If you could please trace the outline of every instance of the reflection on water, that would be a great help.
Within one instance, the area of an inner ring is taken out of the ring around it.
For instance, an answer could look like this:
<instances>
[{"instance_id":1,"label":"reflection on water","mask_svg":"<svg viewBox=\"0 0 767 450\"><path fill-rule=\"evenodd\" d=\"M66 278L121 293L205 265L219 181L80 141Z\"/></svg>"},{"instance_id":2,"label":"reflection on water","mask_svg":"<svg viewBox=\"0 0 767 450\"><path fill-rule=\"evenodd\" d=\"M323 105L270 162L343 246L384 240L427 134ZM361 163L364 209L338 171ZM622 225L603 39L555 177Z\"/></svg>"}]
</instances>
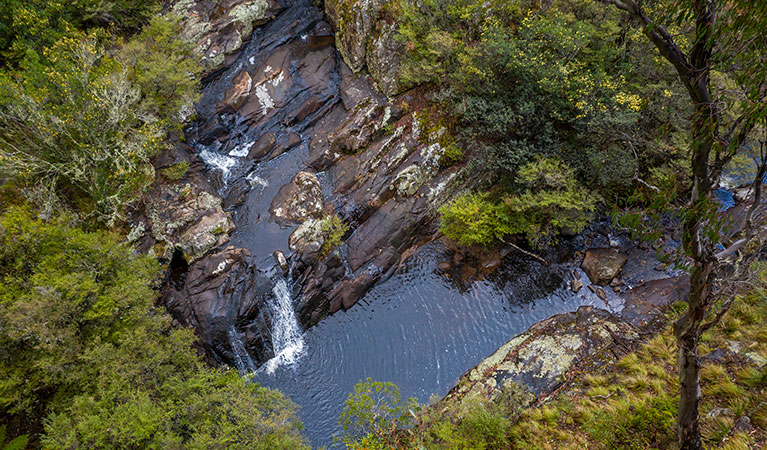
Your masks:
<instances>
[{"instance_id":1,"label":"reflection on water","mask_svg":"<svg viewBox=\"0 0 767 450\"><path fill-rule=\"evenodd\" d=\"M356 382L369 378L397 383L404 397L412 396L425 403L432 394L443 395L454 385L460 375L535 322L559 313L573 311L585 303L605 307L596 297L583 293L575 294L565 288L565 266L543 267L533 260L509 256L492 280L475 282L459 288L435 272L436 263L442 258L439 247L432 245L424 248L409 260L408 265L387 281L376 286L351 309L326 318L304 334L304 353L294 366L279 366L272 375L260 370L253 379L264 385L281 390L301 407L300 415L313 445L331 445L333 433L339 432L337 421L347 396Z\"/></svg>"}]
</instances>

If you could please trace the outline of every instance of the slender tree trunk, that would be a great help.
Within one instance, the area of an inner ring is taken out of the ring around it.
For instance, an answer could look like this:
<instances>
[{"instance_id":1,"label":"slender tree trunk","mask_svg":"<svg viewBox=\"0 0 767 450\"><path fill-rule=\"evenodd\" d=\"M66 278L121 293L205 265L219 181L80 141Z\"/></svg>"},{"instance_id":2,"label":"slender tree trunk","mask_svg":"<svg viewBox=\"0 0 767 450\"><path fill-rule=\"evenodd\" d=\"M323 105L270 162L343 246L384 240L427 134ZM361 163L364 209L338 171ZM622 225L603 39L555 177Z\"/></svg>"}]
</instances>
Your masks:
<instances>
[{"instance_id":1,"label":"slender tree trunk","mask_svg":"<svg viewBox=\"0 0 767 450\"><path fill-rule=\"evenodd\" d=\"M682 450L697 450L702 449L702 445L699 426L699 409L700 395L698 347L700 335L700 329L705 317L705 300L708 294L707 280L713 266L711 262L706 262L693 268L691 275L691 282L687 313L675 323L674 328L679 350L680 403L677 420L679 445Z\"/></svg>"},{"instance_id":2,"label":"slender tree trunk","mask_svg":"<svg viewBox=\"0 0 767 450\"><path fill-rule=\"evenodd\" d=\"M713 183L710 172L709 159L714 143L714 131L718 123L718 116L711 106L710 101L700 102L696 102L696 109L692 132L693 136L691 165L693 178L693 184L688 212L683 224L683 245L692 262L690 277L690 290L687 301L689 310L673 326L679 350L679 366L680 394L679 411L677 419L677 430L679 446L683 450L698 450L702 449L698 415L700 398L698 346L702 326L704 322L708 298L708 281L715 264L715 259L701 235L701 222L705 219L706 203L712 191ZM702 98L707 100L707 85L701 85L697 91Z\"/></svg>"}]
</instances>

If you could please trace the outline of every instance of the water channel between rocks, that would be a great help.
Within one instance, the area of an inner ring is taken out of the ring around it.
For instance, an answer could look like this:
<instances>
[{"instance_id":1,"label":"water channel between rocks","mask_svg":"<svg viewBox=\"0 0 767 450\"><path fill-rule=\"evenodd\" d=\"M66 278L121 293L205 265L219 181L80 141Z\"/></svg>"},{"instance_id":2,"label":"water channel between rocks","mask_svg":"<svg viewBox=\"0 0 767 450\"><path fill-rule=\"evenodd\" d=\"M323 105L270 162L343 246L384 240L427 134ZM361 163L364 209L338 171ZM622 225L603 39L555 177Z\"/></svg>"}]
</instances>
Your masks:
<instances>
[{"instance_id":1,"label":"water channel between rocks","mask_svg":"<svg viewBox=\"0 0 767 450\"><path fill-rule=\"evenodd\" d=\"M431 395L443 396L454 385L460 375L535 322L559 313L573 311L582 305L606 306L585 289L576 295L564 287L564 281L552 271L526 259L507 257L501 267L490 279L459 287L434 270L441 258L439 245L422 248L393 278L376 286L351 309L326 318L304 333L304 350L294 364L280 365L272 374L261 368L253 379L260 384L280 390L300 406L300 416L305 426L305 432L315 446L332 444L332 434L340 432L337 422L348 394L356 383L369 377L375 380L395 382L401 390L403 397L415 397L421 402L428 402Z\"/></svg>"},{"instance_id":2,"label":"water channel between rocks","mask_svg":"<svg viewBox=\"0 0 767 450\"><path fill-rule=\"evenodd\" d=\"M248 249L259 272L259 295L267 297L274 357L251 374L255 382L280 390L298 404L305 431L314 446L329 445L340 430L337 422L345 400L355 383L368 378L397 383L404 397L413 396L426 403L432 395L443 396L455 383L460 375L537 321L587 305L605 308L606 304L586 288L575 294L566 287L574 264L544 266L515 252L506 256L496 271L482 280L463 283L436 271L439 262L451 259L440 243L427 244L410 257L390 278L375 285L353 308L330 315L303 332L292 309L299 301L300 287L273 264L272 253L277 249L289 255L288 237L295 227L275 222L269 213L270 203L279 189L305 168L315 124L339 105L340 58L331 44L329 26L322 20L322 12L307 1L292 2L276 18L254 32L253 38L232 66L208 81L197 109L199 122L188 129L188 141L207 165L210 180L231 208L237 228L228 244ZM218 106L225 93L244 69L256 77L271 74L253 107L234 112ZM232 327L228 334L236 365L247 372L260 365L250 354L239 330ZM253 157L253 147L269 133L277 150ZM639 259L631 258L624 272L648 279L652 269L628 267ZM333 184L324 173L319 175L328 204L333 202ZM609 308L615 310L621 306L619 297L608 291ZM584 248L582 237L574 247ZM581 280L587 283L585 275L579 270Z\"/></svg>"}]
</instances>

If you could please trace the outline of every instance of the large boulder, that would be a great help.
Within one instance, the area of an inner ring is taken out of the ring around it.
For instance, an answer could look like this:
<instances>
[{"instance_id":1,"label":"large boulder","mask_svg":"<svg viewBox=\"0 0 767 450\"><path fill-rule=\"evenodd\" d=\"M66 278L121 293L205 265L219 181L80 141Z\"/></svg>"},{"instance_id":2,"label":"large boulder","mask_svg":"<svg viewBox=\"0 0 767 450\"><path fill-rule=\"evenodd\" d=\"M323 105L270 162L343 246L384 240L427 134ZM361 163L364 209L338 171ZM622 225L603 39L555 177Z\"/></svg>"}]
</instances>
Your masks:
<instances>
[{"instance_id":1,"label":"large boulder","mask_svg":"<svg viewBox=\"0 0 767 450\"><path fill-rule=\"evenodd\" d=\"M408 88L400 79L400 62L405 49L404 44L396 39L398 25L385 17L384 10L388 0L325 0L326 14L335 31L336 45L344 60L351 70L356 73L367 68L380 91L389 96L393 96L404 91Z\"/></svg>"},{"instance_id":2,"label":"large boulder","mask_svg":"<svg viewBox=\"0 0 767 450\"><path fill-rule=\"evenodd\" d=\"M305 171L301 171L289 183L281 187L271 202L270 211L276 218L283 220L297 222L302 222L311 217L320 217L324 210L324 200L320 183L315 174Z\"/></svg>"},{"instance_id":3,"label":"large boulder","mask_svg":"<svg viewBox=\"0 0 767 450\"><path fill-rule=\"evenodd\" d=\"M618 249L610 248L595 248L587 250L583 261L581 267L586 273L592 283L602 286L606 285L615 277L619 274L623 266L628 260L627 256Z\"/></svg>"},{"instance_id":4,"label":"large boulder","mask_svg":"<svg viewBox=\"0 0 767 450\"><path fill-rule=\"evenodd\" d=\"M502 395L512 393L523 408L536 399L547 396L571 378L594 358L605 359L604 352L616 343L616 336L626 339L637 339L639 335L633 326L606 311L583 305L574 313L560 314L534 324L529 330L513 339L461 377L458 383L436 407L454 410L476 398L481 398L493 401Z\"/></svg>"},{"instance_id":5,"label":"large boulder","mask_svg":"<svg viewBox=\"0 0 767 450\"><path fill-rule=\"evenodd\" d=\"M165 244L159 256L169 260L175 250L180 250L188 260L193 261L200 258L213 249L226 243L229 238L228 233L234 229L234 225L228 212L223 211L221 198L207 191L198 183L179 183L175 184L160 184L148 199L146 207L147 215L150 222L150 233L155 240Z\"/></svg>"},{"instance_id":6,"label":"large boulder","mask_svg":"<svg viewBox=\"0 0 767 450\"><path fill-rule=\"evenodd\" d=\"M637 327L646 327L663 316L666 308L670 303L687 298L689 291L689 275L667 278L649 281L627 291L623 309L620 314L622 318Z\"/></svg>"}]
</instances>

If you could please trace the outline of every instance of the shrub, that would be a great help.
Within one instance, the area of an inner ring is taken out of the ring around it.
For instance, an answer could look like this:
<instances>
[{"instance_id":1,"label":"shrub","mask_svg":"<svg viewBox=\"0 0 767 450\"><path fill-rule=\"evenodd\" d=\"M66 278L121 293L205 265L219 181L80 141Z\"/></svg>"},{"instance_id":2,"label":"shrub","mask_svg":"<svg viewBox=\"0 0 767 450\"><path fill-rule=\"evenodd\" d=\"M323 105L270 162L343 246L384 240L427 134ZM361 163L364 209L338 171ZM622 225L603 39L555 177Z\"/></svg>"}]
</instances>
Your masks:
<instances>
[{"instance_id":1,"label":"shrub","mask_svg":"<svg viewBox=\"0 0 767 450\"><path fill-rule=\"evenodd\" d=\"M441 220L440 230L450 239L466 246L478 244L486 245L503 238L503 234L499 235L499 231L503 229L502 222L503 218L500 207L492 202L488 193L464 194L450 203L440 208Z\"/></svg>"},{"instance_id":2,"label":"shrub","mask_svg":"<svg viewBox=\"0 0 767 450\"><path fill-rule=\"evenodd\" d=\"M43 223L30 208L10 207L0 218L0 400L0 421L36 433L44 422L44 436L33 436L49 449L122 448L213 448L308 449L300 435L294 405L278 393L247 382L233 370L210 369L192 348L195 338L191 330L170 328L170 319L154 306L156 294L151 286L160 273L157 261L147 256L136 256L120 237L106 232L86 232L71 226L62 216Z\"/></svg>"},{"instance_id":3,"label":"shrub","mask_svg":"<svg viewBox=\"0 0 767 450\"><path fill-rule=\"evenodd\" d=\"M49 47L73 30L84 31L93 27L114 28L121 31L132 31L138 29L147 22L151 15L159 10L159 3L155 0L114 0L110 1L94 0L59 1L37 0L5 0L0 11L0 66L8 64L16 64L33 54L42 52L44 48Z\"/></svg>"},{"instance_id":4,"label":"shrub","mask_svg":"<svg viewBox=\"0 0 767 450\"><path fill-rule=\"evenodd\" d=\"M591 193L578 183L572 170L556 159L539 158L521 167L518 176L518 183L524 189L520 194L509 196L504 199L504 214L506 218L504 232L511 234L524 234L531 245L541 247L554 241L557 234L564 230L577 233L587 226L596 208L597 196Z\"/></svg>"},{"instance_id":5,"label":"shrub","mask_svg":"<svg viewBox=\"0 0 767 450\"><path fill-rule=\"evenodd\" d=\"M181 179L186 174L189 169L190 165L188 161L183 161L179 163L162 169L161 168L160 172L163 177L170 181L177 181Z\"/></svg>"},{"instance_id":6,"label":"shrub","mask_svg":"<svg viewBox=\"0 0 767 450\"><path fill-rule=\"evenodd\" d=\"M320 222L320 230L325 239L321 248L320 252L322 256L326 256L334 249L343 243L343 238L349 229L348 225L344 224L337 215L333 214L328 216Z\"/></svg>"},{"instance_id":7,"label":"shrub","mask_svg":"<svg viewBox=\"0 0 767 450\"><path fill-rule=\"evenodd\" d=\"M142 93L142 109L165 121L169 125L179 127L185 118L183 111L190 115L193 110L192 105L199 99L198 86L199 82L198 77L203 69L198 56L190 43L180 38L182 30L179 18L172 16L155 16L139 34L120 48L117 58L124 67L130 68L131 81Z\"/></svg>"},{"instance_id":8,"label":"shrub","mask_svg":"<svg viewBox=\"0 0 767 450\"><path fill-rule=\"evenodd\" d=\"M440 209L442 215L441 230L447 237L463 245L487 245L510 235L523 234L533 247L541 247L554 241L557 234L564 230L579 232L587 225L596 207L597 198L578 183L572 170L556 159L539 158L519 169L517 181L520 191L517 195L505 195L501 201L493 201L489 193L470 194L462 196Z\"/></svg>"},{"instance_id":9,"label":"shrub","mask_svg":"<svg viewBox=\"0 0 767 450\"><path fill-rule=\"evenodd\" d=\"M63 40L50 50L50 63L39 67L40 72L20 81L7 76L0 79L0 173L17 176L25 185L46 186L52 199L60 192L74 203L86 198L89 204L83 207L86 213L102 223L113 224L122 217L122 206L133 199L154 176L148 161L160 148L163 132L158 121L143 114L140 108L140 91L130 84L128 72L99 48L93 35L82 39L75 37Z\"/></svg>"},{"instance_id":10,"label":"shrub","mask_svg":"<svg viewBox=\"0 0 767 450\"><path fill-rule=\"evenodd\" d=\"M190 79L200 66L191 55L191 45L178 41L178 22L172 19L157 18L113 59L99 42L103 37L96 33L84 34L73 32L43 52L47 59L26 62L25 70L12 74L0 74L0 176L14 176L23 185L39 193L33 197L50 204L61 198L95 221L112 225L123 218L123 207L136 198L155 176L149 160L162 148L164 135L169 125L178 124L179 107L196 99L196 82Z\"/></svg>"},{"instance_id":11,"label":"shrub","mask_svg":"<svg viewBox=\"0 0 767 450\"><path fill-rule=\"evenodd\" d=\"M399 389L393 383L368 380L356 384L346 400L345 407L339 418L339 423L343 426L344 433L341 439L345 444L355 448L364 448L354 443L360 440L369 444L386 445L378 448L390 448L397 445L397 430L408 427L419 408L415 399L402 400Z\"/></svg>"}]
</instances>

